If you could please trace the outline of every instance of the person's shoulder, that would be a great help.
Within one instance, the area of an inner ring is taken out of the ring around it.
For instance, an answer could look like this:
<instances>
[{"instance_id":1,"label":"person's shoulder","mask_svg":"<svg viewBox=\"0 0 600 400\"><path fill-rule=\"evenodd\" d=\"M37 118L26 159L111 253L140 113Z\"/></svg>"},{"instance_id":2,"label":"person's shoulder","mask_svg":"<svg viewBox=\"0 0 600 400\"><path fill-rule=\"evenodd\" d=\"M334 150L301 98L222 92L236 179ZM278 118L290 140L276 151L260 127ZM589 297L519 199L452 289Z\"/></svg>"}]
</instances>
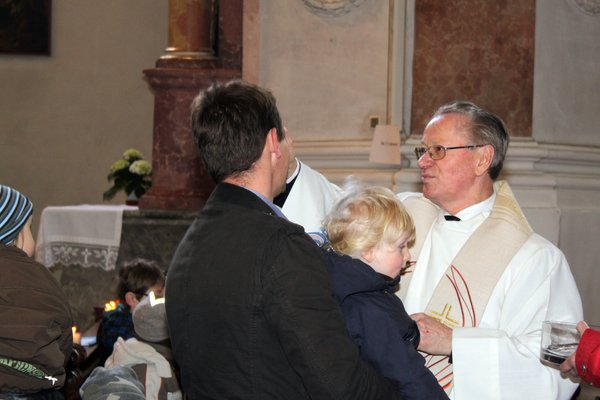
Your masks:
<instances>
[{"instance_id":1,"label":"person's shoulder","mask_svg":"<svg viewBox=\"0 0 600 400\"><path fill-rule=\"evenodd\" d=\"M319 252L320 247L316 243L312 237L305 231L304 227L283 218L278 218L278 217L271 221L270 220L271 234L277 236L283 239L296 241L305 246L314 247L316 252Z\"/></svg>"},{"instance_id":2,"label":"person's shoulder","mask_svg":"<svg viewBox=\"0 0 600 400\"><path fill-rule=\"evenodd\" d=\"M343 193L343 190L337 185L333 183L326 177L318 171L312 168L303 162L299 160L300 166L300 171L297 179L301 181L307 181L316 185L318 185L324 190L329 191L339 196Z\"/></svg>"},{"instance_id":3,"label":"person's shoulder","mask_svg":"<svg viewBox=\"0 0 600 400\"><path fill-rule=\"evenodd\" d=\"M534 232L530 236L524 244L524 247L529 249L533 251L545 252L558 255L565 256L562 252L556 245L546 238L539 234Z\"/></svg>"},{"instance_id":4,"label":"person's shoulder","mask_svg":"<svg viewBox=\"0 0 600 400\"><path fill-rule=\"evenodd\" d=\"M2 265L2 270L3 280L10 282L21 282L28 288L35 288L47 291L62 290L61 286L52 273L47 267L28 256L20 250L15 248L14 251L7 253L4 251L0 257L0 265Z\"/></svg>"},{"instance_id":5,"label":"person's shoulder","mask_svg":"<svg viewBox=\"0 0 600 400\"><path fill-rule=\"evenodd\" d=\"M530 236L521 247L513 260L521 264L525 264L538 271L541 269L553 269L556 267L569 267L568 263L564 254L557 246L547 239L536 233L530 234Z\"/></svg>"}]
</instances>

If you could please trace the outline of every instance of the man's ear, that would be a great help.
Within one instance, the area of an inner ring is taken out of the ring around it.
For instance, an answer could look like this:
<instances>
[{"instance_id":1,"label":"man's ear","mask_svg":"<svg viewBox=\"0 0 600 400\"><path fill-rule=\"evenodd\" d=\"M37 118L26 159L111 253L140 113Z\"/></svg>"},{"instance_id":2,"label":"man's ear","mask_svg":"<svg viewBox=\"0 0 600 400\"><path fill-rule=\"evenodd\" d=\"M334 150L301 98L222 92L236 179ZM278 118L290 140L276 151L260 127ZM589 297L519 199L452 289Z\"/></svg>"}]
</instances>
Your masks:
<instances>
[{"instance_id":1,"label":"man's ear","mask_svg":"<svg viewBox=\"0 0 600 400\"><path fill-rule=\"evenodd\" d=\"M277 132L276 128L271 128L273 129L270 129L267 135L266 145L267 145L270 152L278 158L282 157L281 156L281 152L280 143L278 139Z\"/></svg>"},{"instance_id":2,"label":"man's ear","mask_svg":"<svg viewBox=\"0 0 600 400\"><path fill-rule=\"evenodd\" d=\"M476 174L479 175L487 174L493 160L494 154L494 149L492 145L487 145L478 149L480 155L477 162L476 170Z\"/></svg>"}]
</instances>

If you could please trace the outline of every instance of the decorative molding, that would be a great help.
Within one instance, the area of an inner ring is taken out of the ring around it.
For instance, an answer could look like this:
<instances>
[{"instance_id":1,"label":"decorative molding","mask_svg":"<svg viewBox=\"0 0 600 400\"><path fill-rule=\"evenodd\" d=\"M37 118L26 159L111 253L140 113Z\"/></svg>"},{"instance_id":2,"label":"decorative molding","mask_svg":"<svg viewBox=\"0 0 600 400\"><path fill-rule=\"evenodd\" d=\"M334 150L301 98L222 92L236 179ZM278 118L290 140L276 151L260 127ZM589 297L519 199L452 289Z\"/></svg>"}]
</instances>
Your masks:
<instances>
[{"instance_id":1,"label":"decorative molding","mask_svg":"<svg viewBox=\"0 0 600 400\"><path fill-rule=\"evenodd\" d=\"M341 16L347 14L360 6L368 0L301 0L310 10L313 14L328 16Z\"/></svg>"},{"instance_id":2,"label":"decorative molding","mask_svg":"<svg viewBox=\"0 0 600 400\"><path fill-rule=\"evenodd\" d=\"M576 7L584 13L588 15L596 16L600 15L600 0L570 0Z\"/></svg>"},{"instance_id":3,"label":"decorative molding","mask_svg":"<svg viewBox=\"0 0 600 400\"><path fill-rule=\"evenodd\" d=\"M512 138L505 162L501 178L508 179L514 187L529 191L543 191L560 189L597 190L600 186L600 148L575 145L562 145L547 143L540 143L530 138ZM394 189L405 190L420 190L420 176L413 148L420 144L421 135L413 135L401 143L401 167L374 164L368 161L372 138L366 135L358 136L303 137L294 141L294 148L298 158L320 171L336 183L340 183L349 175L357 176L369 184L382 183ZM534 197L541 204L547 203L548 199Z\"/></svg>"}]
</instances>

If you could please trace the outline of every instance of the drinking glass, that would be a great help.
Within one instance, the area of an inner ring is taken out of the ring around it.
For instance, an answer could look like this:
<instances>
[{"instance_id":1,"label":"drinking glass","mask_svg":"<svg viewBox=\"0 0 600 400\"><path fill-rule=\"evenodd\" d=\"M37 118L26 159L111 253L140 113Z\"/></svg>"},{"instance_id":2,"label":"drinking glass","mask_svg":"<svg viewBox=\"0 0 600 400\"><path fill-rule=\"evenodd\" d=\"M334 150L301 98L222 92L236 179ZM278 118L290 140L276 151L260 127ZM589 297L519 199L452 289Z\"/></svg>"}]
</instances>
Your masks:
<instances>
[{"instance_id":1,"label":"drinking glass","mask_svg":"<svg viewBox=\"0 0 600 400\"><path fill-rule=\"evenodd\" d=\"M580 339L580 335L576 328L576 323L549 321L544 321L542 325L542 337L540 358L546 363L558 365L562 363L567 358L576 351Z\"/></svg>"}]
</instances>

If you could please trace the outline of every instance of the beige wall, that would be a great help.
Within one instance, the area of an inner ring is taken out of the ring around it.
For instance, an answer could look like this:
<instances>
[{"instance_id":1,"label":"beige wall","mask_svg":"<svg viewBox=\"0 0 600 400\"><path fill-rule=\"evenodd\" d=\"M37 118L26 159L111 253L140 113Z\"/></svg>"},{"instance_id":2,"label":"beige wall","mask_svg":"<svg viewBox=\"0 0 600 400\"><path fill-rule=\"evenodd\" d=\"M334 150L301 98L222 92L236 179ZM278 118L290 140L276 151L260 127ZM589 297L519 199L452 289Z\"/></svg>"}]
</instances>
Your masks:
<instances>
[{"instance_id":1,"label":"beige wall","mask_svg":"<svg viewBox=\"0 0 600 400\"><path fill-rule=\"evenodd\" d=\"M295 139L313 136L357 136L369 134L369 115L379 115L384 120L386 116L388 43L389 0L367 1L344 16L327 16L315 14L301 1L276 1L262 0L260 4L260 84L270 88L275 94L286 125Z\"/></svg>"},{"instance_id":2,"label":"beige wall","mask_svg":"<svg viewBox=\"0 0 600 400\"><path fill-rule=\"evenodd\" d=\"M533 137L540 142L545 142L600 146L600 15L586 14L574 0L537 0L536 5L536 28L533 117ZM595 5L590 1L589 6Z\"/></svg>"},{"instance_id":3,"label":"beige wall","mask_svg":"<svg viewBox=\"0 0 600 400\"><path fill-rule=\"evenodd\" d=\"M151 159L153 119L153 95L144 80L142 70L153 67L167 45L167 0L53 0L52 5L52 46L51 57L0 55L0 183L11 185L30 196L36 209L36 220L44 206L87 203L102 203L102 192L109 187L106 177L110 165L129 147L139 148L147 158ZM121 195L112 202L123 203L125 195Z\"/></svg>"}]
</instances>

